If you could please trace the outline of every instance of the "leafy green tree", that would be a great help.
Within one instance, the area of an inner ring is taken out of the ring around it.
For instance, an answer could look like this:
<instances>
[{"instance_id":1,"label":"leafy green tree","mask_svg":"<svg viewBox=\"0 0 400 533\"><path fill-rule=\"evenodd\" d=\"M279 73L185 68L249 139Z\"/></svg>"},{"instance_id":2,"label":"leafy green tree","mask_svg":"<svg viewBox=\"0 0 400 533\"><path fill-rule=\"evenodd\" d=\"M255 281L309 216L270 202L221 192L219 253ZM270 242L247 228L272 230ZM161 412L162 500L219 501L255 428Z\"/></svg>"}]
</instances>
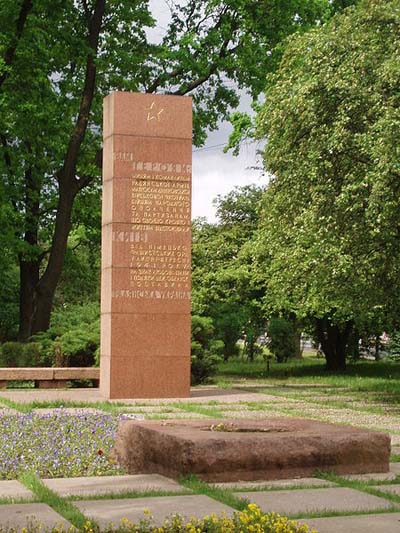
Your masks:
<instances>
[{"instance_id":1,"label":"leafy green tree","mask_svg":"<svg viewBox=\"0 0 400 533\"><path fill-rule=\"evenodd\" d=\"M272 317L269 322L268 329L268 334L270 341L268 347L276 358L278 362L286 362L289 358L294 358L297 354L296 332L292 321L278 317Z\"/></svg>"},{"instance_id":2,"label":"leafy green tree","mask_svg":"<svg viewBox=\"0 0 400 533\"><path fill-rule=\"evenodd\" d=\"M400 157L398 140L400 136L399 88L400 8L398 1L363 0L356 8L349 8L323 26L291 40L276 74L270 78L266 101L258 118L259 134L268 138L264 155L265 169L274 176L263 200L262 223L258 237L257 264L264 277L267 309L315 319L319 341L325 354L328 369L343 369L350 336L355 328L361 331L378 321L382 326L398 319L400 298L398 267L400 258L400 211L399 207Z\"/></svg>"},{"instance_id":3,"label":"leafy green tree","mask_svg":"<svg viewBox=\"0 0 400 533\"><path fill-rule=\"evenodd\" d=\"M223 197L219 196L216 200L218 224L210 224L202 220L195 221L193 225L192 268L193 306L194 312L211 317L214 323L216 336L224 342L224 359L236 354L236 342L245 335L248 357L253 360L255 342L261 331L265 329L265 319L260 306L261 300L257 291L252 282L252 270L250 266L250 250L245 249L257 227L258 219L258 205L263 192L262 188L251 185L237 188Z\"/></svg>"},{"instance_id":4,"label":"leafy green tree","mask_svg":"<svg viewBox=\"0 0 400 533\"><path fill-rule=\"evenodd\" d=\"M208 317L193 315L191 318L191 384L195 385L204 382L216 372L218 363L221 359L220 355L223 347L223 342L214 338L214 328L212 319Z\"/></svg>"},{"instance_id":5,"label":"leafy green tree","mask_svg":"<svg viewBox=\"0 0 400 533\"><path fill-rule=\"evenodd\" d=\"M0 11L0 170L4 187L4 201L16 211L16 220L8 247L13 250L20 274L20 320L19 335L22 340L48 327L55 292L60 279L71 229L81 213L78 201L86 190L100 191L100 182L102 97L113 90L171 93L177 95L192 94L194 101L194 142L201 145L208 129L216 129L219 119L227 117L231 108L238 104L238 89L247 89L255 98L264 86L262 74L273 68L280 53L278 45L287 34L305 30L328 16L333 8L328 0L288 0L284 3L273 0L244 1L240 0L189 0L184 3L171 3L171 20L161 44L148 43L145 29L156 24L148 10L148 1L84 0L2 0Z\"/></svg>"}]
</instances>

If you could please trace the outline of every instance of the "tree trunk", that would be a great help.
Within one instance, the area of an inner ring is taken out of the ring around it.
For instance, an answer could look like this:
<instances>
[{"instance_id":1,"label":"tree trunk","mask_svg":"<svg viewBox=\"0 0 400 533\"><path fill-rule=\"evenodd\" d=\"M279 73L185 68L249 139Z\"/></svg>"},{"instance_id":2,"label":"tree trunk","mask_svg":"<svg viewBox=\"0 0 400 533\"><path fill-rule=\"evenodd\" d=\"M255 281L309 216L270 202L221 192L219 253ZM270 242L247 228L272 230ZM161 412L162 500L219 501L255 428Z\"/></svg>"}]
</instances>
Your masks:
<instances>
[{"instance_id":1,"label":"tree trunk","mask_svg":"<svg viewBox=\"0 0 400 533\"><path fill-rule=\"evenodd\" d=\"M21 287L21 317L23 316L20 329L21 338L27 339L29 336L41 331L46 331L50 324L50 318L55 291L60 278L67 247L68 236L71 228L71 217L74 199L77 193L90 182L90 178L77 179L76 172L80 148L84 138L88 123L95 90L96 72L96 59L100 34L105 8L105 0L96 0L93 13L88 25L88 43L90 50L87 57L86 66L85 81L79 111L74 130L70 138L65 157L63 166L58 174L59 196L54 232L47 266L40 280L32 274L29 283L25 280ZM27 273L23 275L21 270L21 277L28 277ZM35 218L38 222L39 215ZM27 267L23 271L28 272Z\"/></svg>"},{"instance_id":2,"label":"tree trunk","mask_svg":"<svg viewBox=\"0 0 400 533\"><path fill-rule=\"evenodd\" d=\"M378 361L381 359L380 350L380 334L376 334L375 339L375 352L374 357L375 355L375 360Z\"/></svg>"},{"instance_id":3,"label":"tree trunk","mask_svg":"<svg viewBox=\"0 0 400 533\"><path fill-rule=\"evenodd\" d=\"M71 216L74 199L77 191L61 186L56 218L55 228L52 242L50 255L46 269L36 287L35 296L35 304L34 313L32 319L32 334L42 331L46 331L49 326L53 300L57 285L60 278L67 248L67 243L71 225Z\"/></svg>"},{"instance_id":4,"label":"tree trunk","mask_svg":"<svg viewBox=\"0 0 400 533\"><path fill-rule=\"evenodd\" d=\"M33 176L31 167L25 171L25 224L24 241L28 249L19 254L20 280L20 290L19 313L20 316L18 337L20 341L27 341L32 334L32 321L35 311L34 306L35 296L35 292L39 279L40 264L41 260L38 256L38 236L41 182Z\"/></svg>"},{"instance_id":5,"label":"tree trunk","mask_svg":"<svg viewBox=\"0 0 400 533\"><path fill-rule=\"evenodd\" d=\"M346 348L353 325L351 321L347 322L342 326L332 324L325 316L324 318L316 320L318 340L320 343L326 358L326 366L327 370L338 371L346 370Z\"/></svg>"},{"instance_id":6,"label":"tree trunk","mask_svg":"<svg viewBox=\"0 0 400 533\"><path fill-rule=\"evenodd\" d=\"M19 261L20 275L20 291L19 314L19 331L18 336L19 340L23 342L27 341L32 334L32 323L34 312L35 291L39 278L39 262L31 262L23 260L21 256Z\"/></svg>"}]
</instances>

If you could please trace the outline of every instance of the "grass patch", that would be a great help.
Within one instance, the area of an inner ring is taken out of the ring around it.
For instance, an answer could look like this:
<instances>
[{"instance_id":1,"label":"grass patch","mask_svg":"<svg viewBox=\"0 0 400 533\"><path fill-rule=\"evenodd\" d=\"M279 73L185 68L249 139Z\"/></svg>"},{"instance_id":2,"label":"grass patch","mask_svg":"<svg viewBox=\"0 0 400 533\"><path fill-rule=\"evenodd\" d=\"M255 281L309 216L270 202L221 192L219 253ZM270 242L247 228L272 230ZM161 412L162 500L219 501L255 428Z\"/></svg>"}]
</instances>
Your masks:
<instances>
[{"instance_id":1,"label":"grass patch","mask_svg":"<svg viewBox=\"0 0 400 533\"><path fill-rule=\"evenodd\" d=\"M329 473L322 473L318 477L332 481L342 487L350 488L373 495L387 500L394 504L393 509L398 511L400 509L395 505L400 503L400 495L388 492L383 491L370 485L375 484L375 487L379 484L383 486L385 485L396 484L392 483L379 482L371 480L365 481L353 480L349 480L337 475ZM372 515L372 511L368 513Z\"/></svg>"},{"instance_id":2,"label":"grass patch","mask_svg":"<svg viewBox=\"0 0 400 533\"><path fill-rule=\"evenodd\" d=\"M98 500L103 500L126 499L132 498L132 499L152 497L162 497L175 496L190 495L194 493L191 490L182 488L184 489L177 491L153 490L135 491L113 492L103 494L87 495L78 495L68 496L65 498L67 501Z\"/></svg>"},{"instance_id":3,"label":"grass patch","mask_svg":"<svg viewBox=\"0 0 400 533\"><path fill-rule=\"evenodd\" d=\"M341 517L348 516L357 516L377 514L382 514L399 512L399 509L396 507L383 509L382 508L376 509L363 510L343 511L327 510L316 512L312 512L306 513L304 512L295 514L291 513L286 515L290 520L295 520L304 519L304 520L316 518Z\"/></svg>"},{"instance_id":4,"label":"grass patch","mask_svg":"<svg viewBox=\"0 0 400 533\"><path fill-rule=\"evenodd\" d=\"M382 401L390 397L390 403L400 403L400 365L394 362L386 361L360 361L353 363L349 363L346 372L326 372L324 359L313 357L308 357L301 360L293 360L287 363L273 363L267 374L264 361L259 360L252 363L242 361L238 358L219 363L217 379L232 379L233 377L250 378L261 380L268 380L269 385L292 385L301 384L325 386L348 389L354 391L375 392L382 396Z\"/></svg>"},{"instance_id":5,"label":"grass patch","mask_svg":"<svg viewBox=\"0 0 400 533\"><path fill-rule=\"evenodd\" d=\"M27 413L31 411L32 409L29 404L25 404L13 401L7 398L4 398L0 396L0 403L5 406L11 409L13 409L21 413Z\"/></svg>"},{"instance_id":6,"label":"grass patch","mask_svg":"<svg viewBox=\"0 0 400 533\"><path fill-rule=\"evenodd\" d=\"M191 490L196 494L200 494L208 496L237 510L241 511L245 510L247 506L250 502L246 499L236 497L230 490L212 486L192 475L191 476L179 478L179 483L185 487Z\"/></svg>"},{"instance_id":7,"label":"grass patch","mask_svg":"<svg viewBox=\"0 0 400 533\"><path fill-rule=\"evenodd\" d=\"M88 524L90 522L91 526L98 529L98 525L94 521L89 521L81 512L68 501L61 497L44 485L42 481L32 472L26 472L20 477L20 481L37 496L40 501L48 505L59 514L81 531L84 531Z\"/></svg>"},{"instance_id":8,"label":"grass patch","mask_svg":"<svg viewBox=\"0 0 400 533\"><path fill-rule=\"evenodd\" d=\"M177 402L172 404L174 408L175 407L185 412L204 415L213 418L225 418L224 413L212 405L203 406L203 404L187 403L181 402Z\"/></svg>"},{"instance_id":9,"label":"grass patch","mask_svg":"<svg viewBox=\"0 0 400 533\"><path fill-rule=\"evenodd\" d=\"M256 487L252 486L244 487L246 486L234 487L229 489L237 493L240 492L271 492L283 490L287 491L296 490L306 490L313 489L330 488L322 483L317 485L299 485L281 486L261 485Z\"/></svg>"}]
</instances>

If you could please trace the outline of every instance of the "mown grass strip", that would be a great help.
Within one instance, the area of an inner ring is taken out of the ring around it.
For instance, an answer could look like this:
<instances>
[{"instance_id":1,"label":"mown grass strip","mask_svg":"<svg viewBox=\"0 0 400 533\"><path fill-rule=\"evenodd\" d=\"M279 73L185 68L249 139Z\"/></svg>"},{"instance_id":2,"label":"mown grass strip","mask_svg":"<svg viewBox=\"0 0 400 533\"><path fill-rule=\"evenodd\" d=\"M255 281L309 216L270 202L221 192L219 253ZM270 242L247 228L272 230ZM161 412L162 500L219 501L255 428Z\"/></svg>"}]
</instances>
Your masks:
<instances>
[{"instance_id":1,"label":"mown grass strip","mask_svg":"<svg viewBox=\"0 0 400 533\"><path fill-rule=\"evenodd\" d=\"M247 487L243 485L236 487L232 487L229 489L236 493L245 492L270 492L279 491L286 490L284 491L301 490L319 489L326 488L332 488L322 482L321 484L313 485L315 484L305 485L274 486L268 485L261 485L256 487L252 486Z\"/></svg>"},{"instance_id":2,"label":"mown grass strip","mask_svg":"<svg viewBox=\"0 0 400 533\"><path fill-rule=\"evenodd\" d=\"M24 414L29 413L32 409L29 404L16 402L7 398L1 397L0 395L0 403L11 409L13 409L19 412Z\"/></svg>"},{"instance_id":3,"label":"mown grass strip","mask_svg":"<svg viewBox=\"0 0 400 533\"><path fill-rule=\"evenodd\" d=\"M186 477L181 477L178 482L185 487L192 490L196 494L200 494L208 496L237 510L242 511L249 505L249 500L236 497L229 489L224 489L210 485L193 475Z\"/></svg>"},{"instance_id":4,"label":"mown grass strip","mask_svg":"<svg viewBox=\"0 0 400 533\"><path fill-rule=\"evenodd\" d=\"M97 500L105 500L128 499L132 499L152 497L162 497L175 496L190 495L194 493L191 490L182 488L184 489L177 491L154 490L136 491L113 492L101 494L83 495L72 495L64 498L68 501Z\"/></svg>"},{"instance_id":5,"label":"mown grass strip","mask_svg":"<svg viewBox=\"0 0 400 533\"><path fill-rule=\"evenodd\" d=\"M331 510L324 510L315 512L290 513L285 516L291 520L322 518L327 518L340 517L351 516L372 515L379 514L398 513L399 509L395 507L394 507L384 509L380 508L376 509L360 510L339 511Z\"/></svg>"},{"instance_id":6,"label":"mown grass strip","mask_svg":"<svg viewBox=\"0 0 400 533\"><path fill-rule=\"evenodd\" d=\"M19 480L23 484L34 493L41 502L46 504L81 531L83 531L88 527L89 523L93 529L98 530L98 524L94 521L87 518L74 506L67 500L54 492L44 485L44 484L33 472L27 472L22 475Z\"/></svg>"},{"instance_id":7,"label":"mown grass strip","mask_svg":"<svg viewBox=\"0 0 400 533\"><path fill-rule=\"evenodd\" d=\"M216 408L211 406L204 406L200 404L179 402L171 404L175 407L185 412L203 415L207 416L211 418L226 418L223 412Z\"/></svg>"}]
</instances>

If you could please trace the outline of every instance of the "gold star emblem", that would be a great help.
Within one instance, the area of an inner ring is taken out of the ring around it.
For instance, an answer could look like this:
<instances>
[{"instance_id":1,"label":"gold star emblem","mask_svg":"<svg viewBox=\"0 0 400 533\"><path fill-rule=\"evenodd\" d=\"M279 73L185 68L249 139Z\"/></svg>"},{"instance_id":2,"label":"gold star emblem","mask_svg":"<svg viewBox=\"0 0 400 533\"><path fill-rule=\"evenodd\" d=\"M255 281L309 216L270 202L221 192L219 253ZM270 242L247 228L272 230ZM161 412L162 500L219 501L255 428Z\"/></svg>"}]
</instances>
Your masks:
<instances>
[{"instance_id":1,"label":"gold star emblem","mask_svg":"<svg viewBox=\"0 0 400 533\"><path fill-rule=\"evenodd\" d=\"M150 106L149 108L146 108L147 114L147 121L150 121L155 120L159 123L161 115L164 111L163 107L159 110L157 110L155 102L153 101Z\"/></svg>"}]
</instances>

